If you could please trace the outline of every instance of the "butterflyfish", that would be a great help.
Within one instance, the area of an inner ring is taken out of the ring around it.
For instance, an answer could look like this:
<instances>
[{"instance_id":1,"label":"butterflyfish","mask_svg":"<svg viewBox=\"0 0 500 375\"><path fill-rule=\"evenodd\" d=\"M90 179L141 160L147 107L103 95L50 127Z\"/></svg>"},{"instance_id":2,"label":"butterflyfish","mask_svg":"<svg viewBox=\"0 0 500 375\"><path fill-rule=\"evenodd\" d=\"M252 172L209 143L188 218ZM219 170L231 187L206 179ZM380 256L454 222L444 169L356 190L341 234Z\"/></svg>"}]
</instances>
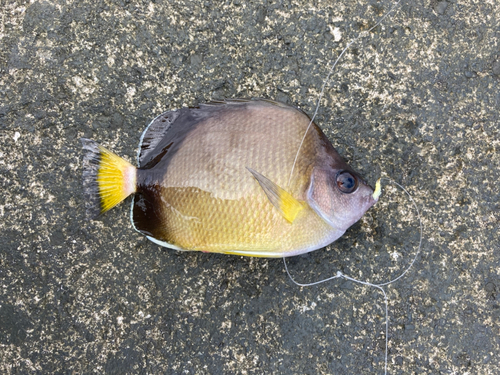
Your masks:
<instances>
[{"instance_id":1,"label":"butterflyfish","mask_svg":"<svg viewBox=\"0 0 500 375\"><path fill-rule=\"evenodd\" d=\"M89 139L83 139L83 181L87 215L93 218L107 211L132 194L130 217L133 227L154 243L173 249L232 254L260 257L285 257L298 255L324 247L342 236L378 199L380 193L373 190L341 157L317 125L311 122L308 116L299 109L273 101L260 100L229 100L204 104L196 108L184 108L163 113L154 119L143 132L139 146L137 167Z\"/></svg>"}]
</instances>

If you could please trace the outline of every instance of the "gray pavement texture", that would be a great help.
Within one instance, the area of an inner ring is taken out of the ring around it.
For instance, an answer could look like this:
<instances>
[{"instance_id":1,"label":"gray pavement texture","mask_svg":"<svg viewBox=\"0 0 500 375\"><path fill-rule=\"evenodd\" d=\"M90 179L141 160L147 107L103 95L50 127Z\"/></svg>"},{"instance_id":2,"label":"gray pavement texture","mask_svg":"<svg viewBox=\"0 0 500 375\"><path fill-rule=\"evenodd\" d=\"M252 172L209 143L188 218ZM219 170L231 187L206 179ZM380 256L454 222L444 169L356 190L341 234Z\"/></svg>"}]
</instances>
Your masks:
<instances>
[{"instance_id":1,"label":"gray pavement texture","mask_svg":"<svg viewBox=\"0 0 500 375\"><path fill-rule=\"evenodd\" d=\"M367 374L384 372L385 322L384 297L378 289L339 279L313 287L296 287L286 275L282 261L173 251L159 247L132 230L129 220L129 200L95 221L86 221L82 196L80 136L92 138L133 162L141 133L149 121L163 111L221 98L265 97L298 106L311 116L330 62L356 36L370 28L394 4L388 1L318 0L221 1L1 0L0 15L0 373L219 374ZM381 174L405 185L422 211L424 234L422 251L405 277L386 287L390 316L388 374L500 374L500 195L499 191L500 159L500 3L495 0L401 1L395 12L346 52L328 84L316 120L341 154L373 184ZM377 284L396 277L409 265L418 245L418 223L410 202L400 191L387 185L379 203L339 241L324 249L288 260L291 274L301 283L341 273Z\"/></svg>"}]
</instances>

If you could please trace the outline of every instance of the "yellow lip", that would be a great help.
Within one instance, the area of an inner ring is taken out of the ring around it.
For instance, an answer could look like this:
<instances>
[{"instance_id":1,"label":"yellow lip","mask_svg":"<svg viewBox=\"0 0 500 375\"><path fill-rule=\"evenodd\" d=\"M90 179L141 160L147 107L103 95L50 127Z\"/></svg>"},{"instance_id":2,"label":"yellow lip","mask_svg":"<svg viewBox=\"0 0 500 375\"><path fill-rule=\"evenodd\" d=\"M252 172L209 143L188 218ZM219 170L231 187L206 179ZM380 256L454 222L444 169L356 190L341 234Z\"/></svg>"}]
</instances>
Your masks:
<instances>
[{"instance_id":1,"label":"yellow lip","mask_svg":"<svg viewBox=\"0 0 500 375\"><path fill-rule=\"evenodd\" d=\"M381 194L381 182L380 184L381 178L379 178L376 183L375 188L373 195L373 199L377 202Z\"/></svg>"}]
</instances>

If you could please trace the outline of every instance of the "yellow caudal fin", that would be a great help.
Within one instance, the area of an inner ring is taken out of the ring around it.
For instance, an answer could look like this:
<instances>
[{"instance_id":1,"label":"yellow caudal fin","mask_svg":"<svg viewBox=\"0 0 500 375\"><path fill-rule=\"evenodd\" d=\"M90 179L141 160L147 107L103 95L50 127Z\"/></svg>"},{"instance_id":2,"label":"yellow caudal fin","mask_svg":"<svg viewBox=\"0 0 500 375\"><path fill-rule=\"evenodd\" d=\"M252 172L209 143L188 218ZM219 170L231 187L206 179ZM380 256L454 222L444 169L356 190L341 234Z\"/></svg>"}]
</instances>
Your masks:
<instances>
[{"instance_id":1,"label":"yellow caudal fin","mask_svg":"<svg viewBox=\"0 0 500 375\"><path fill-rule=\"evenodd\" d=\"M136 168L125 160L89 139L81 138L84 152L83 165L83 181L85 201L87 214L90 218L94 218L112 208L136 191Z\"/></svg>"},{"instance_id":2,"label":"yellow caudal fin","mask_svg":"<svg viewBox=\"0 0 500 375\"><path fill-rule=\"evenodd\" d=\"M304 204L296 199L289 193L258 172L252 169L247 167L264 191L269 200L278 210L289 223L293 223L297 216L304 208Z\"/></svg>"}]
</instances>

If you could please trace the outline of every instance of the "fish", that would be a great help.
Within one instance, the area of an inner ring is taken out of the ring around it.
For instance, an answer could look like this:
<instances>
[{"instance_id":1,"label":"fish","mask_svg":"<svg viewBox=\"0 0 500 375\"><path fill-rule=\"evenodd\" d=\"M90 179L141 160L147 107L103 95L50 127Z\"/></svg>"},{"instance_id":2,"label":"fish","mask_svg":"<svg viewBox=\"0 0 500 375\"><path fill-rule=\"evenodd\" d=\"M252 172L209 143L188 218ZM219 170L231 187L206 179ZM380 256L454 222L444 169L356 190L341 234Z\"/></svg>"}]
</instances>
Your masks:
<instances>
[{"instance_id":1,"label":"fish","mask_svg":"<svg viewBox=\"0 0 500 375\"><path fill-rule=\"evenodd\" d=\"M339 238L376 203L380 194L379 185L375 190L344 161L318 126L300 109L279 102L262 99L233 99L209 102L192 108L183 108L162 113L149 124L141 136L137 158L137 167L90 139L82 138L83 154L83 187L87 216L94 219L132 195L130 215L133 228L158 245L177 250L197 251L272 258L295 256L325 247Z\"/></svg>"}]
</instances>

